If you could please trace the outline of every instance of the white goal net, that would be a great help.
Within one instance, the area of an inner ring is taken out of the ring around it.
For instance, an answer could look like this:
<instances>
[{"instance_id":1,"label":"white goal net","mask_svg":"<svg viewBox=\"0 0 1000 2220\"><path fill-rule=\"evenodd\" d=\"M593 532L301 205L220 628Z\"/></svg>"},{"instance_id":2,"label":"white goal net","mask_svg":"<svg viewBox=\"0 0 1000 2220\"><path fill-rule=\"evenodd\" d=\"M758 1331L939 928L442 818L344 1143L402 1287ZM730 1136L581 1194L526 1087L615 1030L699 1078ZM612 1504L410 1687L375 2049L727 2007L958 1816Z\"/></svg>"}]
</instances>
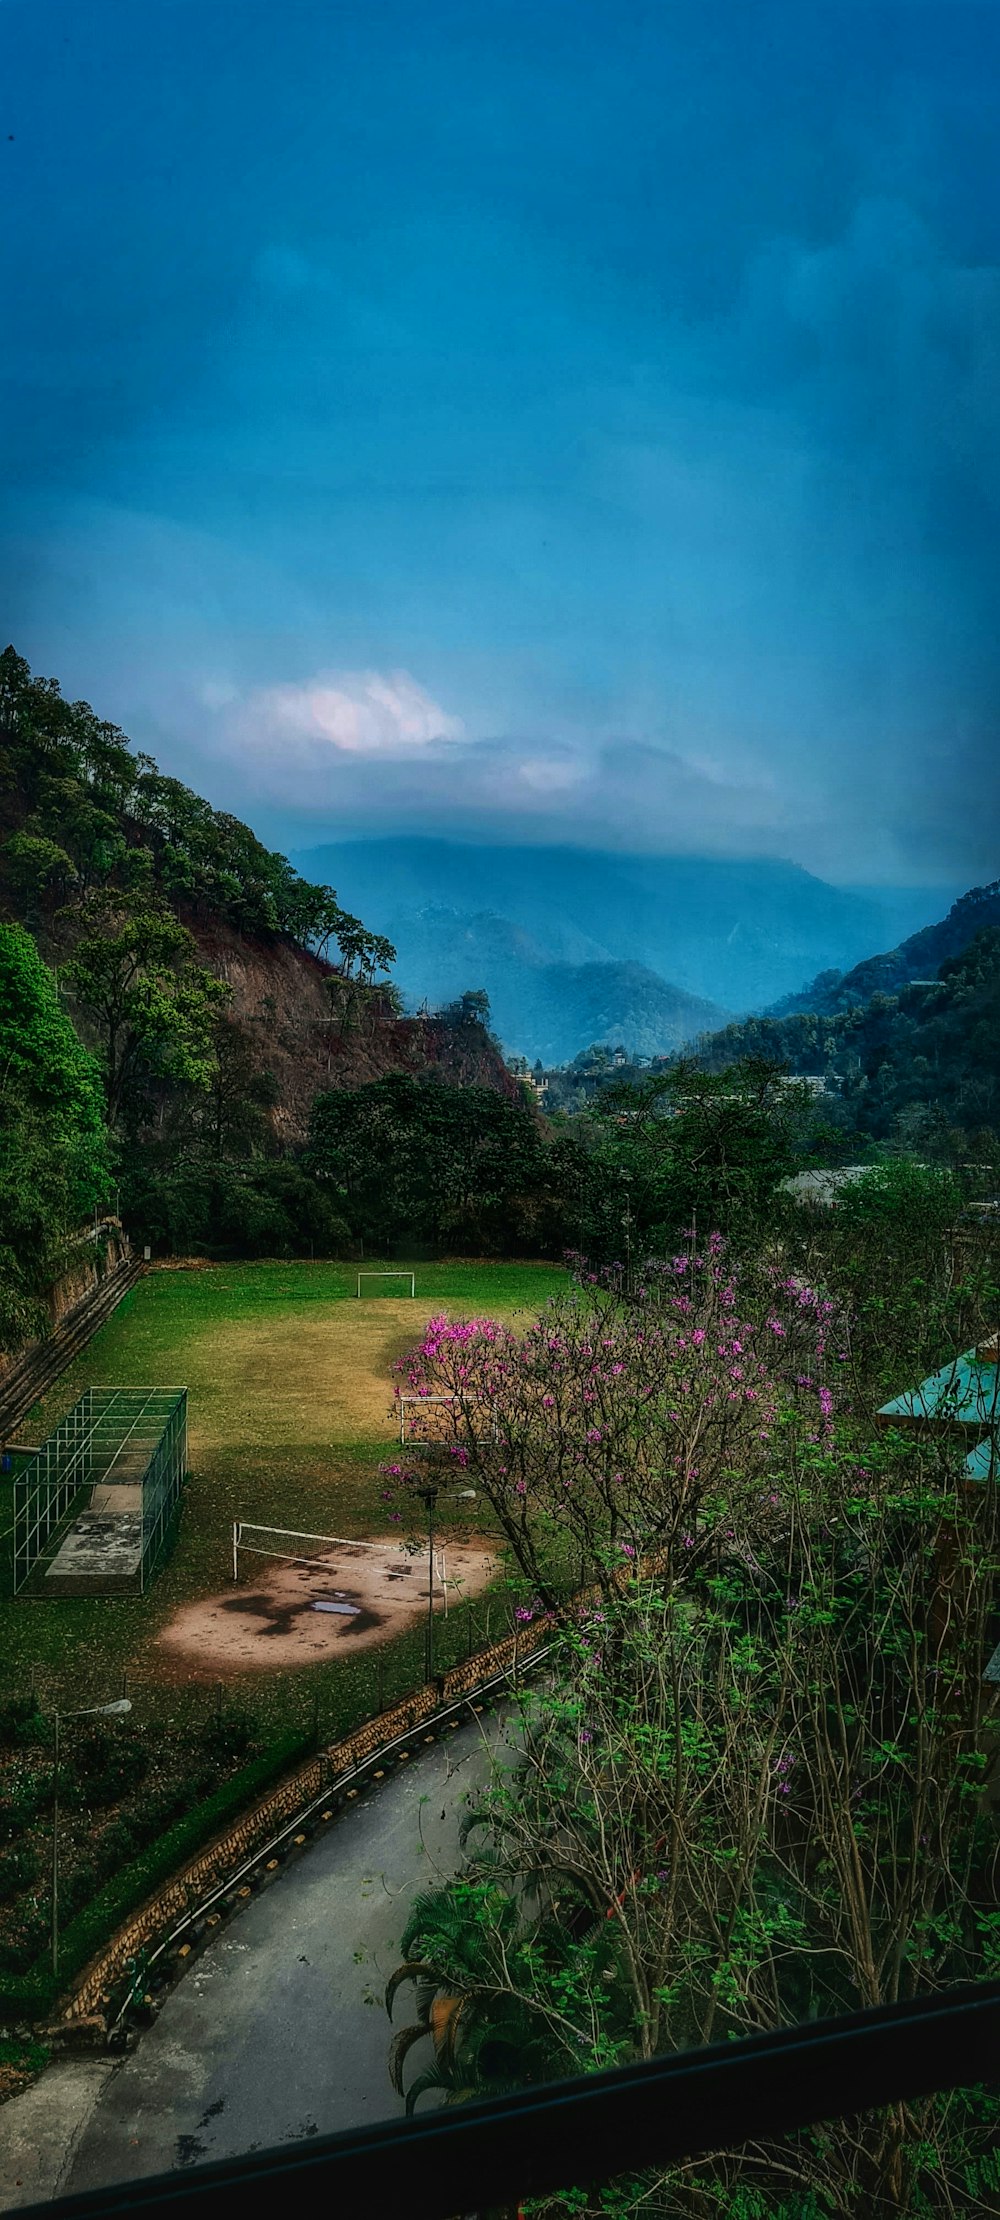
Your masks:
<instances>
[{"instance_id":1,"label":"white goal net","mask_svg":"<svg viewBox=\"0 0 1000 2220\"><path fill-rule=\"evenodd\" d=\"M393 1579L414 1579L415 1590L426 1598L428 1590L428 1552L404 1541L374 1542L289 1529L238 1519L232 1527L232 1575L234 1583L239 1583L242 1560L247 1557L270 1559L282 1565L307 1569L326 1582L338 1571L345 1574L351 1563L362 1559L376 1563ZM443 1597L447 1614L448 1584L445 1548L434 1548L433 1593Z\"/></svg>"}]
</instances>

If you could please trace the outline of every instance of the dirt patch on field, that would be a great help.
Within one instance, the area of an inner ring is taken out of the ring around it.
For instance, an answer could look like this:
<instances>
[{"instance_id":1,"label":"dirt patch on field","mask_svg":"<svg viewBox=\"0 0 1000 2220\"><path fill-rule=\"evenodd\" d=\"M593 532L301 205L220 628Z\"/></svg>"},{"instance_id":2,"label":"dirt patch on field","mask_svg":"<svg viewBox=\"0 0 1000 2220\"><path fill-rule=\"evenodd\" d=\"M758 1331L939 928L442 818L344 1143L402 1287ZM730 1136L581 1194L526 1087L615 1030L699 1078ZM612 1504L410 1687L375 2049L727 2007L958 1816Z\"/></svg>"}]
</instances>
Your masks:
<instances>
[{"instance_id":1,"label":"dirt patch on field","mask_svg":"<svg viewBox=\"0 0 1000 2220\"><path fill-rule=\"evenodd\" d=\"M283 1670L298 1665L310 1665L391 1639L427 1612L427 1556L346 1544L304 1563L264 1563L258 1577L249 1569L254 1560L245 1560L239 1585L179 1609L158 1638L157 1649L186 1666L189 1678L215 1679L227 1672ZM484 1591L495 1569L495 1559L484 1542L449 1542L435 1566L435 1608L440 1612Z\"/></svg>"}]
</instances>

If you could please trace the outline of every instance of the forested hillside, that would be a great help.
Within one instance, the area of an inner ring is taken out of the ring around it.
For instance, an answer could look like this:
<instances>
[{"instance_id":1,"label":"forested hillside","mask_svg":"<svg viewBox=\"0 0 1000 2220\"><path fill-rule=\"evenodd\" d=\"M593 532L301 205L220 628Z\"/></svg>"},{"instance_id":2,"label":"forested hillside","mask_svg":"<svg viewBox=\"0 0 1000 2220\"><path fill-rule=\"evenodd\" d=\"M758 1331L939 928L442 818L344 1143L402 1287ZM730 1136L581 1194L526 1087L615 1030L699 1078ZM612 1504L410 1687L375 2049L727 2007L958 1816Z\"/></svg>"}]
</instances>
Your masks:
<instances>
[{"instance_id":1,"label":"forested hillside","mask_svg":"<svg viewBox=\"0 0 1000 2220\"><path fill-rule=\"evenodd\" d=\"M786 1065L791 1073L822 1075L836 1083L838 1115L845 1126L884 1140L902 1125L914 1136L934 1122L967 1131L996 1126L1000 1117L1000 925L983 928L961 952L941 962L936 980L902 986L897 993L876 992L867 1002L832 1013L810 1011L749 1019L698 1041L696 1059L707 1070L720 1072L741 1056L760 1056ZM969 916L977 914L978 904L970 898Z\"/></svg>"},{"instance_id":2,"label":"forested hillside","mask_svg":"<svg viewBox=\"0 0 1000 2220\"><path fill-rule=\"evenodd\" d=\"M86 705L69 703L9 650L0 660L0 936L5 992L0 1034L0 1238L8 1288L2 1332L8 1348L30 1327L70 1232L94 1209L118 1208L135 1238L178 1254L411 1253L415 1249L558 1256L572 1248L601 1261L668 1244L708 1201L720 1226L753 1223L784 1176L829 1151L926 1142L928 1121L966 1136L995 1125L1000 1072L1000 929L990 927L942 964L940 979L837 1011L754 1018L702 1037L699 1085L664 1074L636 1088L616 1082L550 1120L506 1068L491 1036L486 995L467 991L436 1017L404 1018L389 973L392 945L345 910L330 887L304 879L242 824L167 777ZM782 1072L828 1074L836 1091L818 1107L783 1092ZM953 911L943 931L987 913L993 889Z\"/></svg>"},{"instance_id":3,"label":"forested hillside","mask_svg":"<svg viewBox=\"0 0 1000 2220\"><path fill-rule=\"evenodd\" d=\"M866 958L845 972L827 971L820 973L810 985L772 1005L766 1014L777 1018L806 1011L829 1015L861 1005L877 994L896 994L912 982L935 978L945 961L961 955L976 935L989 927L1000 927L1000 879L968 891L954 903L944 918L915 932L886 953Z\"/></svg>"},{"instance_id":4,"label":"forested hillside","mask_svg":"<svg viewBox=\"0 0 1000 2220\"><path fill-rule=\"evenodd\" d=\"M710 855L631 854L569 847L509 847L420 838L347 841L297 854L296 863L311 876L331 876L353 906L393 939L399 951L397 978L409 995L447 998L469 981L454 974L466 934L479 944L480 964L474 983L485 986L499 1013L503 988L513 977L531 998L544 983L529 976L541 966L642 965L662 982L665 994L679 990L732 1012L762 1007L827 965L846 966L933 914L917 896L902 894L890 903L828 884L801 868L773 858L732 859ZM628 1038L620 981L609 978L610 1042ZM558 1051L570 1057L592 1040L584 1010L579 1032ZM512 1051L549 1054L505 1027L499 1026ZM652 1054L672 1044L663 1038L646 1045Z\"/></svg>"},{"instance_id":5,"label":"forested hillside","mask_svg":"<svg viewBox=\"0 0 1000 2220\"><path fill-rule=\"evenodd\" d=\"M0 658L0 961L2 968L0 1250L6 1269L5 1346L33 1327L67 1233L94 1209L118 1202L136 1234L169 1247L275 1249L327 1246L350 1235L328 1191L302 1164L314 1099L321 1091L363 1088L394 1074L491 1090L520 1115L528 1110L483 1022L475 997L432 1020L406 1019L389 976L393 947L340 905L331 887L306 881L243 824L169 777L86 704L69 702L9 647Z\"/></svg>"}]
</instances>

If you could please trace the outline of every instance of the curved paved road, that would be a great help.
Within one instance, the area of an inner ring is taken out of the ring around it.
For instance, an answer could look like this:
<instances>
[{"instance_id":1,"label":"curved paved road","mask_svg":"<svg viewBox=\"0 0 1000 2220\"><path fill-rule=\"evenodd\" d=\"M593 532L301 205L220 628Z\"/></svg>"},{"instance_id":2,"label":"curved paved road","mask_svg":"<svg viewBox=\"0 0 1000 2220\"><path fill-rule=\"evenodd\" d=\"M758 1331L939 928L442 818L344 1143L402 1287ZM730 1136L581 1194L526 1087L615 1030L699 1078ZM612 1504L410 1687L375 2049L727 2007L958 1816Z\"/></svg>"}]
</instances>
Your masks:
<instances>
[{"instance_id":1,"label":"curved paved road","mask_svg":"<svg viewBox=\"0 0 1000 2220\"><path fill-rule=\"evenodd\" d=\"M399 1943L412 1897L457 1867L459 1825L467 1794L485 1778L504 1728L485 1719L446 1733L439 1745L370 1790L221 1932L165 2001L153 2026L110 2073L93 2061L64 2061L0 2113L0 2160L12 2161L19 2109L26 2134L32 2118L64 2088L76 2101L77 2115L68 2116L57 2178L32 2182L19 2162L25 2185L10 2202L105 2186L128 2177L181 2167L394 2115L402 2109L386 2074L390 2029L383 2005L384 1982L399 1960ZM396 2008L401 2023L409 1991Z\"/></svg>"}]
</instances>

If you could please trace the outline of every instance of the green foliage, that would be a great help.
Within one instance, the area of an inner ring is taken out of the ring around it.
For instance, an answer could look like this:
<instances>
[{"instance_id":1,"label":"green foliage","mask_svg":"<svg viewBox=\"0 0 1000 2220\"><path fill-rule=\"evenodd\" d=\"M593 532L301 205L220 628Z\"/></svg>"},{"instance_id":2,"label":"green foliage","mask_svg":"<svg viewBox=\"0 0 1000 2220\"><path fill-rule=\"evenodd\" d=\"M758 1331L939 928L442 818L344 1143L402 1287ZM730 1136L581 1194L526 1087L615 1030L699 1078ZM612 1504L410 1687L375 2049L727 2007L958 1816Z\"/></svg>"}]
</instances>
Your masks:
<instances>
[{"instance_id":1,"label":"green foliage","mask_svg":"<svg viewBox=\"0 0 1000 2220\"><path fill-rule=\"evenodd\" d=\"M976 933L963 953L941 964L936 982L901 984L895 993L875 992L868 1001L830 1015L800 1012L784 1017L752 1017L698 1043L698 1062L717 1073L747 1054L773 1059L795 1073L825 1074L839 1083L842 1100L835 1112L841 1122L868 1136L885 1139L916 1109L932 1109L942 1130L954 1125L968 1133L1000 1123L1000 929L992 925Z\"/></svg>"},{"instance_id":2,"label":"green foliage","mask_svg":"<svg viewBox=\"0 0 1000 2220\"><path fill-rule=\"evenodd\" d=\"M17 899L40 903L52 895L104 887L119 893L142 891L226 920L242 933L286 936L302 946L322 947L335 940L345 974L373 978L393 960L391 945L341 909L331 888L302 881L282 855L267 850L240 820L218 811L177 781L161 775L150 757L135 753L122 731L98 718L86 702L65 702L55 681L34 678L26 662L9 646L0 657L0 727L4 734L9 794L17 811L12 836L0 853L0 874Z\"/></svg>"},{"instance_id":3,"label":"green foliage","mask_svg":"<svg viewBox=\"0 0 1000 2220\"><path fill-rule=\"evenodd\" d=\"M9 1903L36 1880L41 1871L41 1860L34 1848L22 1843L0 1854L0 1903Z\"/></svg>"},{"instance_id":4,"label":"green foliage","mask_svg":"<svg viewBox=\"0 0 1000 2220\"><path fill-rule=\"evenodd\" d=\"M38 1705L37 1696L33 1694L25 1697L11 1697L0 1709L0 1749L14 1749L35 1746L48 1739L49 1728Z\"/></svg>"},{"instance_id":5,"label":"green foliage","mask_svg":"<svg viewBox=\"0 0 1000 2220\"><path fill-rule=\"evenodd\" d=\"M252 1746L253 1738L252 1724L244 1712L230 1710L219 1713L208 1721L200 1736L201 1745L210 1758L220 1759L246 1758Z\"/></svg>"},{"instance_id":6,"label":"green foliage","mask_svg":"<svg viewBox=\"0 0 1000 2220\"><path fill-rule=\"evenodd\" d=\"M0 657L0 727L5 745L0 797L0 896L60 964L61 982L85 1038L100 1048L108 1123L117 1143L119 1185L127 1218L160 1246L258 1254L335 1247L351 1237L329 1200L279 1145L269 1112L277 1085L250 1033L225 1016L228 988L199 959L190 924L217 937L221 927L266 943L281 938L313 951L334 950L332 1021L345 1028L389 1014L399 1003L383 978L395 955L390 943L340 907L332 889L301 880L284 857L263 847L248 827L169 778L85 703L64 701L55 682L40 680L10 647ZM0 1176L10 1187L10 1257L0 1216L0 1265L9 1264L0 1298L0 1344L14 1345L44 1322L40 1299L52 1279L52 1241L39 1238L47 1184L33 1175L48 1153L45 1132L30 1144L25 1112L8 1118ZM76 1223L90 1203L73 1204L67 1223ZM286 1155L283 1175L264 1160Z\"/></svg>"},{"instance_id":7,"label":"green foliage","mask_svg":"<svg viewBox=\"0 0 1000 2220\"><path fill-rule=\"evenodd\" d=\"M921 1235L926 1252L933 1252L960 1217L965 1199L960 1181L948 1167L924 1164L908 1156L890 1157L868 1168L861 1178L844 1187L837 1202L837 1228L846 1238L870 1239L879 1243L883 1255L911 1245L915 1234Z\"/></svg>"},{"instance_id":8,"label":"green foliage","mask_svg":"<svg viewBox=\"0 0 1000 2220\"><path fill-rule=\"evenodd\" d=\"M992 1815L983 1798L999 1694L983 1682L1000 1550L1000 1503L993 1489L965 1490L958 1462L930 1446L882 1441L865 1446L809 1444L777 1454L770 1489L776 1524L748 1553L719 1533L715 1557L687 1580L672 1573L608 1576L586 1622L568 1628L545 1686L525 1697L508 1758L468 1819L463 1872L417 1905L403 1945L408 1959L389 1989L414 1983L418 2017L393 2054L393 2068L412 2105L430 2088L455 2096L490 2092L491 2034L503 2066L526 2082L931 1992L996 1971ZM543 2201L544 2213L868 2215L970 2213L992 2188L1000 2105L994 2094L973 2089L696 2162L680 2170ZM422 2033L431 2056L414 2078Z\"/></svg>"},{"instance_id":9,"label":"green foliage","mask_svg":"<svg viewBox=\"0 0 1000 2220\"><path fill-rule=\"evenodd\" d=\"M466 991L456 1000L445 1007L440 1014L444 1023L454 1026L473 1025L477 1024L489 1028L491 1013L489 996L485 989Z\"/></svg>"},{"instance_id":10,"label":"green foliage","mask_svg":"<svg viewBox=\"0 0 1000 2220\"><path fill-rule=\"evenodd\" d=\"M235 1163L202 1158L163 1162L156 1150L145 1148L129 1154L123 1172L123 1207L157 1249L181 1255L272 1257L308 1254L314 1248L318 1255L333 1256L351 1249L352 1235L329 1190L314 1180L300 1163L286 1158Z\"/></svg>"},{"instance_id":11,"label":"green foliage","mask_svg":"<svg viewBox=\"0 0 1000 2220\"><path fill-rule=\"evenodd\" d=\"M20 926L0 923L0 1348L11 1348L45 1326L44 1293L54 1274L67 1234L105 1198L109 1184L109 1158L98 1069L60 1005L55 983L29 935Z\"/></svg>"},{"instance_id":12,"label":"green foliage","mask_svg":"<svg viewBox=\"0 0 1000 2220\"><path fill-rule=\"evenodd\" d=\"M72 1739L67 1761L60 1766L61 1792L67 1800L94 1809L117 1800L131 1791L147 1776L151 1755L134 1733L123 1733L103 1723L93 1722L78 1729Z\"/></svg>"},{"instance_id":13,"label":"green foliage","mask_svg":"<svg viewBox=\"0 0 1000 2220\"><path fill-rule=\"evenodd\" d=\"M789 1085L778 1065L749 1059L718 1073L706 1073L687 1061L641 1081L608 1085L587 1116L561 1133L562 1168L570 1216L574 1186L577 1193L578 1247L594 1260L624 1259L627 1248L646 1255L668 1252L691 1225L714 1227L752 1243L773 1211L773 1196L781 1180L799 1166L814 1112L806 1091Z\"/></svg>"},{"instance_id":14,"label":"green foliage","mask_svg":"<svg viewBox=\"0 0 1000 2220\"><path fill-rule=\"evenodd\" d=\"M110 1122L137 1124L150 1080L161 1079L175 1086L208 1089L214 1070L213 1020L228 998L228 988L196 961L193 938L170 910L142 895L98 896L87 906L84 932L62 974L77 1005L96 1030L102 1047Z\"/></svg>"},{"instance_id":15,"label":"green foliage","mask_svg":"<svg viewBox=\"0 0 1000 2220\"><path fill-rule=\"evenodd\" d=\"M489 1087L457 1086L396 1075L355 1090L338 1090L317 1097L313 1111L308 1162L315 1178L327 1189L352 1234L382 1247L414 1240L470 1252L541 1251L560 1245L561 1219L545 1143L537 1118L524 1100L509 1100Z\"/></svg>"},{"instance_id":16,"label":"green foliage","mask_svg":"<svg viewBox=\"0 0 1000 2220\"><path fill-rule=\"evenodd\" d=\"M72 860L64 848L46 837L16 832L5 841L3 849L3 861L15 888L22 894L29 908L36 911L47 894L65 894L77 876Z\"/></svg>"},{"instance_id":17,"label":"green foliage","mask_svg":"<svg viewBox=\"0 0 1000 2220\"><path fill-rule=\"evenodd\" d=\"M111 1936L129 1912L298 1760L307 1755L310 1737L296 1732L278 1739L259 1757L241 1769L213 1793L206 1795L97 1891L65 1929L60 1942L60 1973L57 1981L42 1961L23 1976L0 1974L0 2007L11 2013L40 2017L51 2006L59 1992Z\"/></svg>"},{"instance_id":18,"label":"green foliage","mask_svg":"<svg viewBox=\"0 0 1000 2220\"><path fill-rule=\"evenodd\" d=\"M852 1386L865 1401L875 1404L938 1367L943 1352L963 1350L994 1329L1000 1310L1000 1224L991 1212L979 1217L967 1211L965 1179L949 1168L902 1155L885 1158L841 1190L834 1209L815 1210L785 1201L774 1226L807 1275L824 1280L854 1320L849 1342Z\"/></svg>"},{"instance_id":19,"label":"green foliage","mask_svg":"<svg viewBox=\"0 0 1000 2220\"><path fill-rule=\"evenodd\" d=\"M51 2054L49 2046L31 2037L16 2035L0 2038L0 2088L13 2080L13 2088L19 2088L27 2079L37 2077L49 2062Z\"/></svg>"}]
</instances>

